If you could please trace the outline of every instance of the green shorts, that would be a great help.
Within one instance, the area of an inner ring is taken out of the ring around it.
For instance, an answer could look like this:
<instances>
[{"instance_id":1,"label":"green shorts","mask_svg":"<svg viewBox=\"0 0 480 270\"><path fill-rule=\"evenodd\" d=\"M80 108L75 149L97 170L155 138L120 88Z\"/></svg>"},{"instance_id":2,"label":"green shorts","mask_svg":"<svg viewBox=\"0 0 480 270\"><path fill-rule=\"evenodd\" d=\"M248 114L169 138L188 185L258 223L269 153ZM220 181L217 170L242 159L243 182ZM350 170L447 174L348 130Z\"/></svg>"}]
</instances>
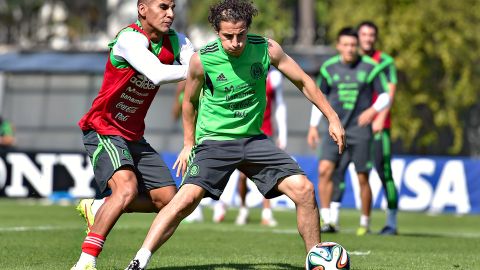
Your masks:
<instances>
[{"instance_id":1,"label":"green shorts","mask_svg":"<svg viewBox=\"0 0 480 270\"><path fill-rule=\"evenodd\" d=\"M231 174L237 169L241 171L256 184L259 190L265 198L273 198L283 194L276 189L277 182L292 175L306 175L295 161L285 152L277 147L267 136L262 134L257 136L233 140L222 141L206 140L192 149L191 155L192 159L184 176L182 184L194 184L206 189L205 197L209 197L218 200L226 186Z\"/></svg>"},{"instance_id":2,"label":"green shorts","mask_svg":"<svg viewBox=\"0 0 480 270\"><path fill-rule=\"evenodd\" d=\"M104 194L107 190L107 184L115 172L121 168L129 167L133 169L136 175L138 183L138 189L140 193L165 186L176 185L167 166L160 156L143 138L138 141L128 141L120 136L109 136L99 135L95 130L83 131L83 141L93 167L96 184L99 192Z\"/></svg>"}]
</instances>

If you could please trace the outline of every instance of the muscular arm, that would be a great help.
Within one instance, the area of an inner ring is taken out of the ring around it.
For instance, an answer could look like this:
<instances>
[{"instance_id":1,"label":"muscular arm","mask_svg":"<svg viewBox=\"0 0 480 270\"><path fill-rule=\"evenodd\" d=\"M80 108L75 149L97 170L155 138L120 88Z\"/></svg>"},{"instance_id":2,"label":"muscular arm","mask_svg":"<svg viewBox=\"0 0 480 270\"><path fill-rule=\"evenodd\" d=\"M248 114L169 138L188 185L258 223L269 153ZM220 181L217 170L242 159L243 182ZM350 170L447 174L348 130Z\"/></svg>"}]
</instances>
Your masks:
<instances>
[{"instance_id":1,"label":"muscular arm","mask_svg":"<svg viewBox=\"0 0 480 270\"><path fill-rule=\"evenodd\" d=\"M185 173L188 165L188 159L195 143L195 131L196 113L195 106L198 102L200 94L204 81L204 72L203 67L200 61L199 55L196 52L191 58L184 93L184 97L182 105L182 110L184 134L184 145L173 167L177 169L176 173L177 177Z\"/></svg>"},{"instance_id":2,"label":"muscular arm","mask_svg":"<svg viewBox=\"0 0 480 270\"><path fill-rule=\"evenodd\" d=\"M184 97L182 105L183 126L184 130L184 146L193 146L195 142L195 123L196 121L195 106L198 102L201 90L204 83L204 72L203 67L200 61L199 55L197 53L192 56L190 62L190 66L185 87Z\"/></svg>"},{"instance_id":3,"label":"muscular arm","mask_svg":"<svg viewBox=\"0 0 480 270\"><path fill-rule=\"evenodd\" d=\"M315 83L298 65L294 60L285 53L278 43L272 40L269 40L269 52L271 63L291 81L323 114L328 120L330 124L329 132L334 141L339 145L339 153L343 151L345 144L345 132L336 113L330 105L321 91L317 88Z\"/></svg>"},{"instance_id":4,"label":"muscular arm","mask_svg":"<svg viewBox=\"0 0 480 270\"><path fill-rule=\"evenodd\" d=\"M158 58L150 51L148 49L149 45L148 40L146 37L139 33L131 31L133 32L125 32L120 34L116 43L112 48L114 56L118 58L118 57L128 62L136 70L150 79L153 83L157 85L185 80L187 72L188 65L168 65L162 64Z\"/></svg>"}]
</instances>

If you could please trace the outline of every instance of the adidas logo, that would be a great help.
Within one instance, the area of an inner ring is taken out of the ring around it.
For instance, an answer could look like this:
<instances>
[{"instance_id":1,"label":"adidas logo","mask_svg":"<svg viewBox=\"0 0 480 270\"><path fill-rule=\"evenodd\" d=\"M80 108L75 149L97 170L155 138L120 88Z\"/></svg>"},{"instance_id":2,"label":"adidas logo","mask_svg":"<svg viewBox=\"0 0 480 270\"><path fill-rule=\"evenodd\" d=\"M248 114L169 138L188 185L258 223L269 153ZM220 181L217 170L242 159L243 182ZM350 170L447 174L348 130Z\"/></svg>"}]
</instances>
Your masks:
<instances>
[{"instance_id":1,"label":"adidas logo","mask_svg":"<svg viewBox=\"0 0 480 270\"><path fill-rule=\"evenodd\" d=\"M216 79L217 82L220 81L224 82L228 80L227 79L223 73L221 73Z\"/></svg>"}]
</instances>

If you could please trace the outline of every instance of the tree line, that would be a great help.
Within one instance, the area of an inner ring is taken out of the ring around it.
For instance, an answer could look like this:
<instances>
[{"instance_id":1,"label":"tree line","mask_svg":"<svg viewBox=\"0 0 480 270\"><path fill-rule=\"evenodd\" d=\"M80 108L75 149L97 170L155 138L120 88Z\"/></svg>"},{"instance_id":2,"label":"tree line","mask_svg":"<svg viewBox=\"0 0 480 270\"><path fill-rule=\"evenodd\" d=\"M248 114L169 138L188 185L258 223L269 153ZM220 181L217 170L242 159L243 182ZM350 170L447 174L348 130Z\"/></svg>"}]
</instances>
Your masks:
<instances>
[{"instance_id":1,"label":"tree line","mask_svg":"<svg viewBox=\"0 0 480 270\"><path fill-rule=\"evenodd\" d=\"M451 155L480 155L480 85L480 1L476 0L453 1L449 0L283 0L272 1L254 0L260 12L252 27L251 31L271 37L284 44L294 45L299 39L300 31L314 31L313 45L334 45L337 31L344 26L354 26L364 20L371 20L379 26L379 48L394 57L399 74L398 90L392 111L393 119L392 134L396 148L403 153ZM0 32L0 43L9 44L17 44L27 40L36 45L46 44L49 36L48 30L53 28L53 20L45 22L47 31L42 37L38 35L39 16L43 3L61 3L68 11L67 23L69 39L73 39L106 28L108 13L107 0L97 1L90 0L80 1L52 0L0 0L0 23L5 26ZM194 1L187 0L187 24L207 26L208 4L216 0ZM305 14L305 1L314 13L314 29L303 29L299 23L300 19Z\"/></svg>"}]
</instances>

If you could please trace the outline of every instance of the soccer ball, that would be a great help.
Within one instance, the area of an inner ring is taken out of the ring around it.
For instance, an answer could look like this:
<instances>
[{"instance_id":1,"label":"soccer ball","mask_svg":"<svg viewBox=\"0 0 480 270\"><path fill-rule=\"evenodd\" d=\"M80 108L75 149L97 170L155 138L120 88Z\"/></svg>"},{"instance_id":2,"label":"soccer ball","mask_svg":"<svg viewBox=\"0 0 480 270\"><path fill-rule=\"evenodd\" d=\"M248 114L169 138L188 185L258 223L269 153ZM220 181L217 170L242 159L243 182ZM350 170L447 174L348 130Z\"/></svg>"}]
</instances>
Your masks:
<instances>
[{"instance_id":1,"label":"soccer ball","mask_svg":"<svg viewBox=\"0 0 480 270\"><path fill-rule=\"evenodd\" d=\"M350 269L350 263L349 256L345 248L343 248L340 244L333 242L322 242L311 248L307 255L306 260L306 270L331 270Z\"/></svg>"}]
</instances>

